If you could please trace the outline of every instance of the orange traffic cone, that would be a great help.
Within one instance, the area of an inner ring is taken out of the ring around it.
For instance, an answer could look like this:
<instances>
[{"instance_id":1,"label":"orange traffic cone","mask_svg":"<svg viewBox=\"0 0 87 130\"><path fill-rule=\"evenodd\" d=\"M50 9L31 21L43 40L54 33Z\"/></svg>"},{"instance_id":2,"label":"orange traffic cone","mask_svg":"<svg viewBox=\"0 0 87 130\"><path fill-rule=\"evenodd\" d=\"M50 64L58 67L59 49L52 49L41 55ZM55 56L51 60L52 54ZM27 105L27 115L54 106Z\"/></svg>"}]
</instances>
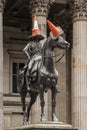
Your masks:
<instances>
[{"instance_id":1,"label":"orange traffic cone","mask_svg":"<svg viewBox=\"0 0 87 130\"><path fill-rule=\"evenodd\" d=\"M60 34L60 29L59 29L48 20L47 21L48 25L51 31L51 33L50 34L53 39L56 39Z\"/></svg>"},{"instance_id":2,"label":"orange traffic cone","mask_svg":"<svg viewBox=\"0 0 87 130\"><path fill-rule=\"evenodd\" d=\"M39 41L44 39L44 37L40 34L40 30L39 29L37 19L35 15L33 19L34 21L34 26L32 30L32 36L29 36L29 40L38 40Z\"/></svg>"}]
</instances>

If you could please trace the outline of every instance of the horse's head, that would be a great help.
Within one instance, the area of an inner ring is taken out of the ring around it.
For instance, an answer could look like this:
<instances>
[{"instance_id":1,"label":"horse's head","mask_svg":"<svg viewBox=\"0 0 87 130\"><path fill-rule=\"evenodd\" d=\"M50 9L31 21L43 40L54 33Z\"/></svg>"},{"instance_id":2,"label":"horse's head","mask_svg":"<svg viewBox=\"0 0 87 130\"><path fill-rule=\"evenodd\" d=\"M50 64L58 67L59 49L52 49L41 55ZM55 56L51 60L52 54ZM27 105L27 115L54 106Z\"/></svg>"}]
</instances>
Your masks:
<instances>
[{"instance_id":1,"label":"horse's head","mask_svg":"<svg viewBox=\"0 0 87 130\"><path fill-rule=\"evenodd\" d=\"M57 47L63 49L68 49L70 46L70 42L69 44L66 40L62 39L64 38L59 35L63 34L63 30L62 29L57 27L48 20L47 21L48 25L50 29L51 30L50 35L51 36L50 41L52 44L51 44L55 49Z\"/></svg>"},{"instance_id":2,"label":"horse's head","mask_svg":"<svg viewBox=\"0 0 87 130\"><path fill-rule=\"evenodd\" d=\"M50 43L53 48L57 48L57 47L61 49L66 49L70 48L70 43L66 41L63 37L59 36L58 38L54 39L53 40L50 36Z\"/></svg>"},{"instance_id":3,"label":"horse's head","mask_svg":"<svg viewBox=\"0 0 87 130\"><path fill-rule=\"evenodd\" d=\"M54 40L54 46L62 49L66 49L70 48L70 43L66 41L63 37L60 36Z\"/></svg>"}]
</instances>

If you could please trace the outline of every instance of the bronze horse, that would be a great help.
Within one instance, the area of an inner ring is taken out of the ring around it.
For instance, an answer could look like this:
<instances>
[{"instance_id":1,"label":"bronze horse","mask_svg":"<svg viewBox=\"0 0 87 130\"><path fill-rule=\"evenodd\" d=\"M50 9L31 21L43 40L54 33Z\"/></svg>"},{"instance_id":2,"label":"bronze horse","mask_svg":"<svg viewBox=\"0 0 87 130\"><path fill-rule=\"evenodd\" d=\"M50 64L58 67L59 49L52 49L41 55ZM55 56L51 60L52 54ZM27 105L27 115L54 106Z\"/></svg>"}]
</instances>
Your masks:
<instances>
[{"instance_id":1,"label":"bronze horse","mask_svg":"<svg viewBox=\"0 0 87 130\"><path fill-rule=\"evenodd\" d=\"M67 49L70 47L70 43L69 43L66 41L60 36L56 39L51 39L53 38L49 37L48 38L44 44L43 49L42 47L42 52L37 55L36 57L38 56L40 57L39 60L35 60L34 65L38 66L37 67L36 72L35 70L36 76L33 81L33 74L34 74L32 70L31 77L31 82L28 83L27 78L30 78L28 77L26 78L25 76L24 81L24 85L20 87L20 92L22 104L24 116L23 123L25 124L29 124L30 122L29 118L30 114L30 111L32 106L35 102L38 95L39 93L40 97L41 113L41 122L46 121L45 115L44 112L44 107L45 103L44 98L44 92L47 92L48 89L51 89L52 93L52 113L51 118L52 116L52 121L58 121L56 116L55 113L56 100L56 96L58 92L57 87L58 73L55 67L55 63L54 48ZM26 111L25 98L28 91L30 95L30 101L27 109L27 113L26 114L25 109ZM27 72L29 71L27 68ZM29 64L28 67L29 69ZM28 89L29 86L29 91ZM20 80L20 77L19 78Z\"/></svg>"}]
</instances>

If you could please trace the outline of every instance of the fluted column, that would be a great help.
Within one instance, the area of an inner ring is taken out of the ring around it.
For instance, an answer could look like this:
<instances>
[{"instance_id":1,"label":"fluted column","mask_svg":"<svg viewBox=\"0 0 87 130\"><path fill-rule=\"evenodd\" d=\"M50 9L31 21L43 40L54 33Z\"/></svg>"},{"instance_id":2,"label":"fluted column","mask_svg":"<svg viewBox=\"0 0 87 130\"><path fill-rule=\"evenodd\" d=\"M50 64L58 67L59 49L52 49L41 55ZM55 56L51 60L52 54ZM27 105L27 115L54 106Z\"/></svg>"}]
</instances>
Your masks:
<instances>
[{"instance_id":1,"label":"fluted column","mask_svg":"<svg viewBox=\"0 0 87 130\"><path fill-rule=\"evenodd\" d=\"M30 3L30 7L32 15L32 19L35 14L37 17L38 24L39 26L40 32L45 38L45 39L41 41L40 40L42 47L45 40L46 40L47 34L47 22L46 21L48 14L51 4L56 0L31 0ZM40 101L38 97L37 100L37 101L34 106L32 110L32 122L36 123L40 121ZM45 97L45 110L46 118L48 118L48 96L46 93L44 97Z\"/></svg>"},{"instance_id":2,"label":"fluted column","mask_svg":"<svg viewBox=\"0 0 87 130\"><path fill-rule=\"evenodd\" d=\"M3 22L2 17L3 9L3 5L5 1L1 0L0 1L0 130L1 130L5 129L3 127L3 25L2 20Z\"/></svg>"},{"instance_id":3,"label":"fluted column","mask_svg":"<svg viewBox=\"0 0 87 130\"><path fill-rule=\"evenodd\" d=\"M73 40L72 57L72 125L76 127L78 127L79 130L86 130L87 128L87 0L75 0L74 4L74 8L73 23Z\"/></svg>"}]
</instances>

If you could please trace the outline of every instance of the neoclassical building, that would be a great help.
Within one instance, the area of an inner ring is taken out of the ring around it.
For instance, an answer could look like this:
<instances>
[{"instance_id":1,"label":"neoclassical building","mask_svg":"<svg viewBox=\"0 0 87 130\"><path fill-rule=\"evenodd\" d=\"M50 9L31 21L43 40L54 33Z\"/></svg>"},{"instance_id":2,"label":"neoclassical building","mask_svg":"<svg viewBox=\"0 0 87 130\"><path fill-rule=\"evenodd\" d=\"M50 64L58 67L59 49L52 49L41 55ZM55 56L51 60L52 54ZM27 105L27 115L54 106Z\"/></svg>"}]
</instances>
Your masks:
<instances>
[{"instance_id":1,"label":"neoclassical building","mask_svg":"<svg viewBox=\"0 0 87 130\"><path fill-rule=\"evenodd\" d=\"M26 60L26 56L23 52L23 49L26 45L28 40L28 36L30 36L32 31L32 18L36 14L38 22L40 31L45 37L45 38L49 36L49 31L46 20L48 19L57 26L61 26L64 32L64 37L67 41L71 43L71 48L67 51L65 56L63 57L61 61L56 64L56 67L59 73L58 86L61 92L57 97L57 104L56 111L59 121L70 124L74 127L78 128L80 130L87 130L87 0L0 0L0 130L4 130L9 127L13 127L15 126L22 125L23 115L19 93L17 91L17 71L24 66ZM31 115L31 123L38 123L40 120L40 108L39 97L36 103L32 108ZM48 120L50 120L51 106L51 101L50 90L45 96L46 105L45 110ZM29 100L29 95L27 95L26 104L28 104ZM55 52L57 55L61 50L56 49ZM44 44L45 39L42 43Z\"/></svg>"}]
</instances>

